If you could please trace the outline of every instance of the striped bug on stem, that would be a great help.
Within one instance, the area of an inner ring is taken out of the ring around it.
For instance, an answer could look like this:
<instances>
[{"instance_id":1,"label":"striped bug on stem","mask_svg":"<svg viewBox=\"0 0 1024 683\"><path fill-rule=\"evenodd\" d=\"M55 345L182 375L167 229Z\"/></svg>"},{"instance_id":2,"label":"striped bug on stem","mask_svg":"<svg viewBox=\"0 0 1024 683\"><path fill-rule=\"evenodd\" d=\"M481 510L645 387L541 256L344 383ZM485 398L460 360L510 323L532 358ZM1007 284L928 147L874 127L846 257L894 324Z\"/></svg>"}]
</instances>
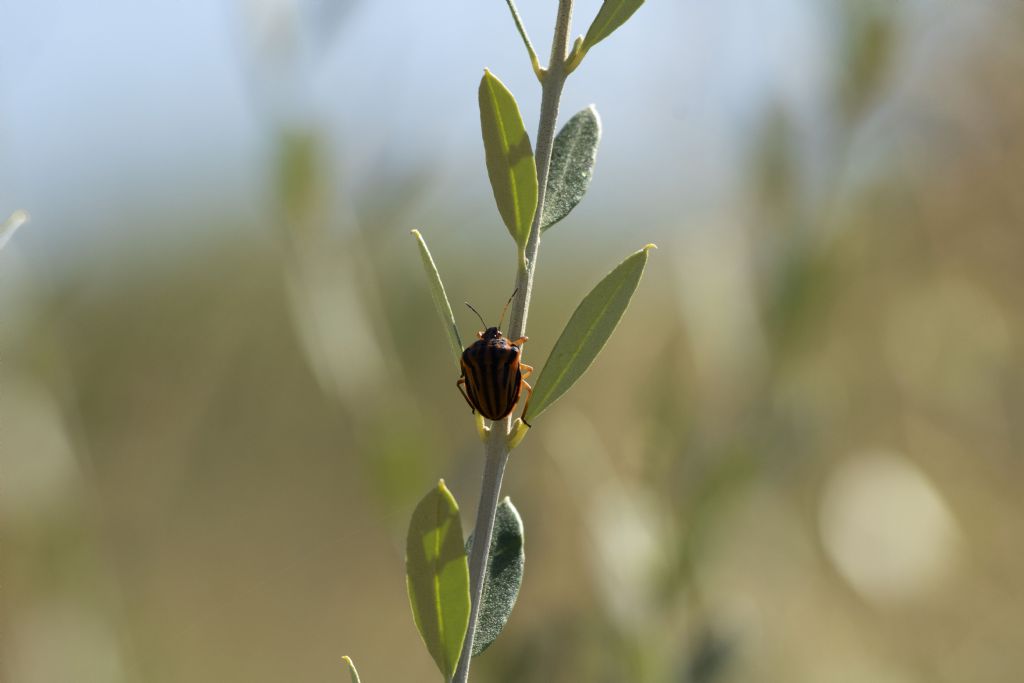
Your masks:
<instances>
[{"instance_id":1,"label":"striped bug on stem","mask_svg":"<svg viewBox=\"0 0 1024 683\"><path fill-rule=\"evenodd\" d=\"M529 338L525 336L511 341L504 337L500 329L509 305L516 294L516 290L505 305L497 326L488 326L479 312L466 301L466 306L475 313L485 328L477 333L478 340L466 348L461 357L462 376L457 382L457 386L474 412L478 412L484 417L493 421L504 419L514 411L524 387L528 393L521 416L525 416L533 390L526 379L533 371L533 367L520 362L522 346ZM524 419L523 424L530 426Z\"/></svg>"}]
</instances>

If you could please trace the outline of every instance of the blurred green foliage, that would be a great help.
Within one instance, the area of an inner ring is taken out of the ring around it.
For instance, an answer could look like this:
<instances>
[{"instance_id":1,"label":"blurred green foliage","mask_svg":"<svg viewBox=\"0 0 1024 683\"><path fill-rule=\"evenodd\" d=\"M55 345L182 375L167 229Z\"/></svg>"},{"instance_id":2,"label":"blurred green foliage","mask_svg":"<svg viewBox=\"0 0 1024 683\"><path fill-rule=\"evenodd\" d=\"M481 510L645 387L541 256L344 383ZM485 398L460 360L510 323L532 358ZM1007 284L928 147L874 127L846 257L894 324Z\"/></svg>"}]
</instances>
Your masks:
<instances>
[{"instance_id":1,"label":"blurred green foliage","mask_svg":"<svg viewBox=\"0 0 1024 683\"><path fill-rule=\"evenodd\" d=\"M474 660L475 681L557 682L910 681L1015 681L1024 664L1018 644L1024 610L1022 503L1024 280L1021 275L1024 99L1018 86L1024 41L1003 40L944 55L914 55L914 34L880 3L837 3L835 73L825 138L809 141L797 113L770 101L749 142L749 174L732 204L702 223L684 215L658 239L664 261L595 366L513 455L503 490L515 498L530 540L530 566L501 644ZM479 445L407 233L420 198L430 194L430 168L376 174L366 196L349 191L330 164L322 128L275 127L270 174L278 213L265 219L277 242L232 241L153 268L125 267L100 282L76 274L48 280L19 271L10 247L0 255L4 299L0 372L0 533L3 539L0 677L13 683L339 680L339 655L352 654L366 682L428 680L434 668L408 616L402 562L405 525L415 503L441 471L459 500L474 501L480 473ZM480 260L457 206L431 242L440 258L451 296L501 305L511 283ZM527 360L545 358L563 321L598 273L568 260L539 281L545 296L532 312ZM615 262L617 223L611 216L585 228L594 238L587 261ZM579 217L575 214L545 241L545 259ZM209 216L210 235L227 227Z\"/></svg>"}]
</instances>

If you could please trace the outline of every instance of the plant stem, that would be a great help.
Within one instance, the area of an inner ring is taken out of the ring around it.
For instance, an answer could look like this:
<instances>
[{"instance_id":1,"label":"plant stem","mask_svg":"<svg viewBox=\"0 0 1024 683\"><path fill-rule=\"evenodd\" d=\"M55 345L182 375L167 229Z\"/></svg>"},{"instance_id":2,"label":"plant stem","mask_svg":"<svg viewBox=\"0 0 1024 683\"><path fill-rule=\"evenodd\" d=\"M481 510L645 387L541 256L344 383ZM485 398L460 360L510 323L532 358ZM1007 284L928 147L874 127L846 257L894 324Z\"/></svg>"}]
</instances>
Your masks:
<instances>
[{"instance_id":1,"label":"plant stem","mask_svg":"<svg viewBox=\"0 0 1024 683\"><path fill-rule=\"evenodd\" d=\"M468 679L469 667L472 656L474 634L479 614L479 608L482 597L487 561L502 479L510 451L507 446L507 436L504 430L499 429L494 424L485 443L485 463L482 486L469 561L471 606L470 620L459 663L452 682L465 683Z\"/></svg>"},{"instance_id":2,"label":"plant stem","mask_svg":"<svg viewBox=\"0 0 1024 683\"><path fill-rule=\"evenodd\" d=\"M538 202L525 252L527 262L520 261L516 279L517 294L512 306L508 338L515 339L525 335L527 318L540 240L540 225L561 94L567 74L566 68L573 0L559 0L558 12L547 73L542 82L542 96L535 154L538 182ZM511 417L493 424L485 444L485 466L474 534L474 540L469 560L471 609L469 624L453 683L467 683L493 528L503 474L509 455L508 435L513 421Z\"/></svg>"},{"instance_id":3,"label":"plant stem","mask_svg":"<svg viewBox=\"0 0 1024 683\"><path fill-rule=\"evenodd\" d=\"M525 268L521 266L516 279L517 296L513 303L509 326L508 337L513 340L525 335L527 318L540 240L540 225L546 194L546 187L561 95L567 74L565 66L568 48L573 0L560 0L549 65L542 87L542 96L535 155L538 180L538 202L525 252L526 260Z\"/></svg>"}]
</instances>

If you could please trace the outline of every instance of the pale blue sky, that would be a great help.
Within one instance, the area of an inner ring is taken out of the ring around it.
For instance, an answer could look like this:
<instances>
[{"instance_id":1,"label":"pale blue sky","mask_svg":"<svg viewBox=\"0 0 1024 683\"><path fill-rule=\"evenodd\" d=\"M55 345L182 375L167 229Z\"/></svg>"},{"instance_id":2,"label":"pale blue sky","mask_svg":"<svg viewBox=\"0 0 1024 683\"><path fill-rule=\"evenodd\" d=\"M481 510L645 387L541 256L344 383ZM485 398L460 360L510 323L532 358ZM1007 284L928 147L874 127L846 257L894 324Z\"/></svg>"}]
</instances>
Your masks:
<instances>
[{"instance_id":1,"label":"pale blue sky","mask_svg":"<svg viewBox=\"0 0 1024 683\"><path fill-rule=\"evenodd\" d=\"M20 239L79 256L118 245L182 240L193 233L187 220L172 234L143 220L126 235L119 214L177 215L184 207L236 207L238 215L256 217L265 209L269 134L275 120L317 121L328 129L344 159L345 176L358 185L364 170L410 163L431 164L442 187L476 200L489 198L479 139L476 86L485 65L499 75L518 97L529 129L534 129L539 92L503 0L427 2L420 0L365 1L355 5L335 31L313 11L300 24L304 48L288 68L276 57L253 20L254 7L287 8L289 1L51 0L0 2L5 34L0 77L0 214L27 207L34 219ZM636 213L654 199L676 214L715 200L728 190L746 151L748 129L771 100L782 100L811 125L830 75L830 31L822 0L649 0L626 26L591 53L564 92L562 120L593 101L606 124L596 177L606 185L603 196ZM555 4L552 0L522 0L519 7L539 52L546 53ZM601 2L578 1L574 31L581 34ZM332 5L310 0L303 7ZM275 32L288 24L271 20Z\"/></svg>"}]
</instances>

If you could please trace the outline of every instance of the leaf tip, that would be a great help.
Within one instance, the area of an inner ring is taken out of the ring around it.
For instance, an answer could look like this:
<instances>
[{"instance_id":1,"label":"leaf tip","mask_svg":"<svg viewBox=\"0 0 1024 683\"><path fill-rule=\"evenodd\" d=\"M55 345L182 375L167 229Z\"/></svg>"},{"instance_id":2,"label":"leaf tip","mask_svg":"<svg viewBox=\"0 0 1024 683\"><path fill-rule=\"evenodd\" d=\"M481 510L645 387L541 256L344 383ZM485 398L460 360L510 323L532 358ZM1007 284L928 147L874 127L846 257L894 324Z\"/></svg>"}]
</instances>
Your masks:
<instances>
[{"instance_id":1,"label":"leaf tip","mask_svg":"<svg viewBox=\"0 0 1024 683\"><path fill-rule=\"evenodd\" d=\"M18 229L30 220L30 214L21 208L13 213L5 220L0 220L0 247L3 247Z\"/></svg>"},{"instance_id":2,"label":"leaf tip","mask_svg":"<svg viewBox=\"0 0 1024 683\"><path fill-rule=\"evenodd\" d=\"M437 491L447 502L454 510L458 511L458 503L453 493L447 487L444 479L442 477L438 482Z\"/></svg>"},{"instance_id":3,"label":"leaf tip","mask_svg":"<svg viewBox=\"0 0 1024 683\"><path fill-rule=\"evenodd\" d=\"M656 250L658 249L657 245L653 243L649 243L643 247L643 251L648 251L653 249Z\"/></svg>"},{"instance_id":4,"label":"leaf tip","mask_svg":"<svg viewBox=\"0 0 1024 683\"><path fill-rule=\"evenodd\" d=\"M351 677L351 680L355 683L359 683L359 676L355 666L351 658L347 656L343 656L342 659L343 663L347 666Z\"/></svg>"},{"instance_id":5,"label":"leaf tip","mask_svg":"<svg viewBox=\"0 0 1024 683\"><path fill-rule=\"evenodd\" d=\"M416 238L421 240L422 236L418 229L412 229L409 233L415 237Z\"/></svg>"}]
</instances>

